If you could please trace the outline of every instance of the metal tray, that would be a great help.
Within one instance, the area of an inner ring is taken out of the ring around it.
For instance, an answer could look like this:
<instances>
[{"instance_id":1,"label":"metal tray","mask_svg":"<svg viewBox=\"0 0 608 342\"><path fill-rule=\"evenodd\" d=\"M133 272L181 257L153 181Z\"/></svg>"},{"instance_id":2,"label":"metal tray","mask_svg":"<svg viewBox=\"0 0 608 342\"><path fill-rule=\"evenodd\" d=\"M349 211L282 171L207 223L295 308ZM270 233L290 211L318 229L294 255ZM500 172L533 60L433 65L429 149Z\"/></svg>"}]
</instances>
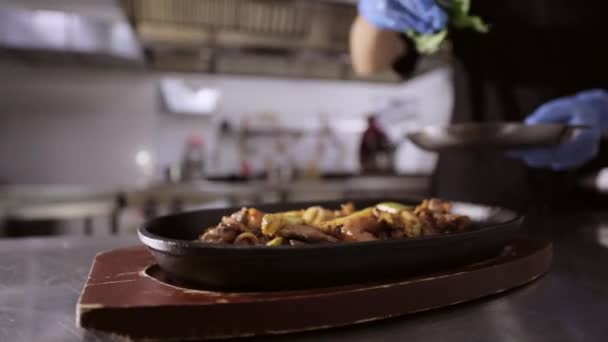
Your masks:
<instances>
[{"instance_id":1,"label":"metal tray","mask_svg":"<svg viewBox=\"0 0 608 342\"><path fill-rule=\"evenodd\" d=\"M546 124L526 125L522 123L505 122L507 123L466 123L443 126L428 126L419 131L410 133L406 136L417 146L426 150L439 152L460 149L478 150L489 149L511 149L554 146L570 139L578 133L585 126L567 126L559 124Z\"/></svg>"},{"instance_id":2,"label":"metal tray","mask_svg":"<svg viewBox=\"0 0 608 342\"><path fill-rule=\"evenodd\" d=\"M149 249L161 268L176 281L188 287L214 290L239 291L282 290L332 286L394 279L422 272L430 272L478 261L497 255L517 233L524 217L507 209L455 202L453 211L471 216L474 222L473 229L468 232L449 235L380 241L315 245L301 247L283 246L278 247L219 245L194 241L202 231L217 224L223 215L228 215L238 209L224 209L204 210L161 217L150 221L139 229L139 238ZM313 205L335 208L346 201L298 203L258 206L261 210L272 212L297 209ZM358 208L374 205L378 200L353 201ZM420 200L385 199L410 204L420 203Z\"/></svg>"}]
</instances>

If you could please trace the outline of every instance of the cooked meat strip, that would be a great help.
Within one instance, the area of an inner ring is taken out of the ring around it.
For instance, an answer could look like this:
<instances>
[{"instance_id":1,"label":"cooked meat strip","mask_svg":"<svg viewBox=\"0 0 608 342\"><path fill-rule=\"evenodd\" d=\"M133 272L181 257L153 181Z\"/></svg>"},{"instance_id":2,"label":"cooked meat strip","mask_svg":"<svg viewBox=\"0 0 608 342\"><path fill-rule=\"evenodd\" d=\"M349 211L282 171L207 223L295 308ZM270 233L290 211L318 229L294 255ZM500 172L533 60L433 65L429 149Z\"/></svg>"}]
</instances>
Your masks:
<instances>
[{"instance_id":1,"label":"cooked meat strip","mask_svg":"<svg viewBox=\"0 0 608 342\"><path fill-rule=\"evenodd\" d=\"M342 232L344 235L346 240L353 241L371 241L379 239L375 234L380 233L386 226L374 216L357 216L346 219L342 228Z\"/></svg>"},{"instance_id":2,"label":"cooked meat strip","mask_svg":"<svg viewBox=\"0 0 608 342\"><path fill-rule=\"evenodd\" d=\"M374 235L380 240L387 240L391 238L389 230L383 230L376 234Z\"/></svg>"},{"instance_id":3,"label":"cooked meat strip","mask_svg":"<svg viewBox=\"0 0 608 342\"><path fill-rule=\"evenodd\" d=\"M422 223L422 235L425 236L430 236L440 234L437 230L433 225L432 221L431 221L420 216L419 217Z\"/></svg>"},{"instance_id":4,"label":"cooked meat strip","mask_svg":"<svg viewBox=\"0 0 608 342\"><path fill-rule=\"evenodd\" d=\"M207 242L232 243L239 234L247 231L247 228L242 224L238 222L231 217L223 217L222 221L217 227L207 230L200 238L200 240Z\"/></svg>"},{"instance_id":5,"label":"cooked meat strip","mask_svg":"<svg viewBox=\"0 0 608 342\"><path fill-rule=\"evenodd\" d=\"M243 207L238 211L230 215L230 218L239 223L244 224L246 225L248 220L248 212L247 208Z\"/></svg>"},{"instance_id":6,"label":"cooked meat strip","mask_svg":"<svg viewBox=\"0 0 608 342\"><path fill-rule=\"evenodd\" d=\"M446 213L438 217L436 222L439 226L443 228L443 233L448 233L461 232L466 230L471 223L470 219L468 217L456 214Z\"/></svg>"},{"instance_id":7,"label":"cooked meat strip","mask_svg":"<svg viewBox=\"0 0 608 342\"><path fill-rule=\"evenodd\" d=\"M222 226L217 226L219 227L212 228L206 231L200 238L200 240L205 242L228 243L232 243L237 236L238 236L239 232L228 227Z\"/></svg>"},{"instance_id":8,"label":"cooked meat strip","mask_svg":"<svg viewBox=\"0 0 608 342\"><path fill-rule=\"evenodd\" d=\"M402 238L404 237L404 233L402 229L391 229L387 231L390 239L397 239Z\"/></svg>"},{"instance_id":9,"label":"cooked meat strip","mask_svg":"<svg viewBox=\"0 0 608 342\"><path fill-rule=\"evenodd\" d=\"M439 233L446 234L448 233L461 232L467 229L471 222L468 217L456 214L450 212L452 205L451 203L442 201L437 199L428 199L430 200L425 200L416 208L414 212L423 224L423 231L425 235L433 235Z\"/></svg>"},{"instance_id":10,"label":"cooked meat strip","mask_svg":"<svg viewBox=\"0 0 608 342\"><path fill-rule=\"evenodd\" d=\"M199 240L205 242L215 243L219 243L223 242L222 236L221 236L217 230L217 227L213 227L208 229L203 233L199 236Z\"/></svg>"},{"instance_id":11,"label":"cooked meat strip","mask_svg":"<svg viewBox=\"0 0 608 342\"><path fill-rule=\"evenodd\" d=\"M302 240L308 242L338 242L339 240L332 236L324 232L317 228L307 225L289 225L280 229L276 234L278 236L289 239L293 239Z\"/></svg>"},{"instance_id":12,"label":"cooked meat strip","mask_svg":"<svg viewBox=\"0 0 608 342\"><path fill-rule=\"evenodd\" d=\"M452 208L452 204L449 202L443 201L439 199L434 198L430 199L425 199L420 205L415 208L415 214L418 211L427 210L435 212L439 212L444 213L449 212Z\"/></svg>"}]
</instances>

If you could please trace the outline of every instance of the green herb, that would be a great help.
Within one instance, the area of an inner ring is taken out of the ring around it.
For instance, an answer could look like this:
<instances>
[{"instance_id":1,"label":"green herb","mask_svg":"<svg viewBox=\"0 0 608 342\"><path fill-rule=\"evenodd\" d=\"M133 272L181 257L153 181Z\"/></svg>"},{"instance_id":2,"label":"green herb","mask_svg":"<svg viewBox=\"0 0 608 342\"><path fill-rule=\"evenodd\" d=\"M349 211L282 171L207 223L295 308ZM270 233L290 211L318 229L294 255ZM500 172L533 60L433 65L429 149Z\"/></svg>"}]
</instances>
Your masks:
<instances>
[{"instance_id":1,"label":"green herb","mask_svg":"<svg viewBox=\"0 0 608 342\"><path fill-rule=\"evenodd\" d=\"M439 5L447 11L450 18L450 22L457 28L466 29L472 29L477 32L486 33L489 29L488 27L479 16L475 16L469 15L470 7L470 0L453 0L449 1L441 0L437 0Z\"/></svg>"},{"instance_id":2,"label":"green herb","mask_svg":"<svg viewBox=\"0 0 608 342\"><path fill-rule=\"evenodd\" d=\"M436 0L437 4L447 12L450 24L454 27L460 29L471 29L477 32L484 33L489 31L488 25L478 16L469 15L470 7L470 0ZM448 29L446 28L435 33L427 34L423 34L410 30L406 30L405 35L413 40L417 51L422 54L431 54L437 51L440 47L442 43L447 37Z\"/></svg>"},{"instance_id":3,"label":"green herb","mask_svg":"<svg viewBox=\"0 0 608 342\"><path fill-rule=\"evenodd\" d=\"M417 51L422 54L431 54L437 51L442 43L445 39L449 30L444 29L436 33L430 34L422 34L415 32L412 30L407 30L405 33L409 38L413 40Z\"/></svg>"}]
</instances>

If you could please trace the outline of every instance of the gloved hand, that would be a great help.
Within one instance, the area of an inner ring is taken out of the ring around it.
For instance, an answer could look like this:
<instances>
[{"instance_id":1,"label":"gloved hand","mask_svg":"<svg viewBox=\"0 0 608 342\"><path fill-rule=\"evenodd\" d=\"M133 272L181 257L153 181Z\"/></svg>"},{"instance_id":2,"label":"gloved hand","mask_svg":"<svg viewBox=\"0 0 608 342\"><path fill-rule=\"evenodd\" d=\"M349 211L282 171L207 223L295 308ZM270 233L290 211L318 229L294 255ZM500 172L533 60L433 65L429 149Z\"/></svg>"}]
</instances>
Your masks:
<instances>
[{"instance_id":1,"label":"gloved hand","mask_svg":"<svg viewBox=\"0 0 608 342\"><path fill-rule=\"evenodd\" d=\"M531 167L540 168L548 168L558 171L572 169L580 166L597 156L602 130L608 128L608 92L601 90L592 90L579 93L573 96L557 99L544 104L525 120L525 124L556 123L568 125L583 125L590 128L581 130L573 139L554 148L548 148L530 149L511 152L510 156L519 158Z\"/></svg>"},{"instance_id":2,"label":"gloved hand","mask_svg":"<svg viewBox=\"0 0 608 342\"><path fill-rule=\"evenodd\" d=\"M359 13L372 24L379 28L402 32L407 30L411 30L421 34L428 34L435 33L445 28L448 20L448 16L444 10L436 4L435 0L361 0L359 3Z\"/></svg>"}]
</instances>

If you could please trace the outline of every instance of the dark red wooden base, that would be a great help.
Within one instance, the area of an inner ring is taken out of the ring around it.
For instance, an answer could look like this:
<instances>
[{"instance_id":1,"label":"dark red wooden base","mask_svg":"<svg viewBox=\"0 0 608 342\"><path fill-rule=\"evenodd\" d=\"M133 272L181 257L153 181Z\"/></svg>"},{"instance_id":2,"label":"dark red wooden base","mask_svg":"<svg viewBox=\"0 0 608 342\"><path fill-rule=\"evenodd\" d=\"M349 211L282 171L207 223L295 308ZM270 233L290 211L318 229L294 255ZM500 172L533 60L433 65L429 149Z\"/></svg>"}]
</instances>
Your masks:
<instances>
[{"instance_id":1,"label":"dark red wooden base","mask_svg":"<svg viewBox=\"0 0 608 342\"><path fill-rule=\"evenodd\" d=\"M487 261L445 272L407 278L397 282L356 285L342 287L281 292L245 293L225 293L189 289L169 284L144 246L138 246L105 252L96 256L89 276L77 305L77 321L80 327L101 330L133 338L159 339L198 339L277 334L334 327L377 320L451 305L498 293L531 282L548 271L552 257L552 244L546 241L518 240L507 246L501 256Z\"/></svg>"}]
</instances>

